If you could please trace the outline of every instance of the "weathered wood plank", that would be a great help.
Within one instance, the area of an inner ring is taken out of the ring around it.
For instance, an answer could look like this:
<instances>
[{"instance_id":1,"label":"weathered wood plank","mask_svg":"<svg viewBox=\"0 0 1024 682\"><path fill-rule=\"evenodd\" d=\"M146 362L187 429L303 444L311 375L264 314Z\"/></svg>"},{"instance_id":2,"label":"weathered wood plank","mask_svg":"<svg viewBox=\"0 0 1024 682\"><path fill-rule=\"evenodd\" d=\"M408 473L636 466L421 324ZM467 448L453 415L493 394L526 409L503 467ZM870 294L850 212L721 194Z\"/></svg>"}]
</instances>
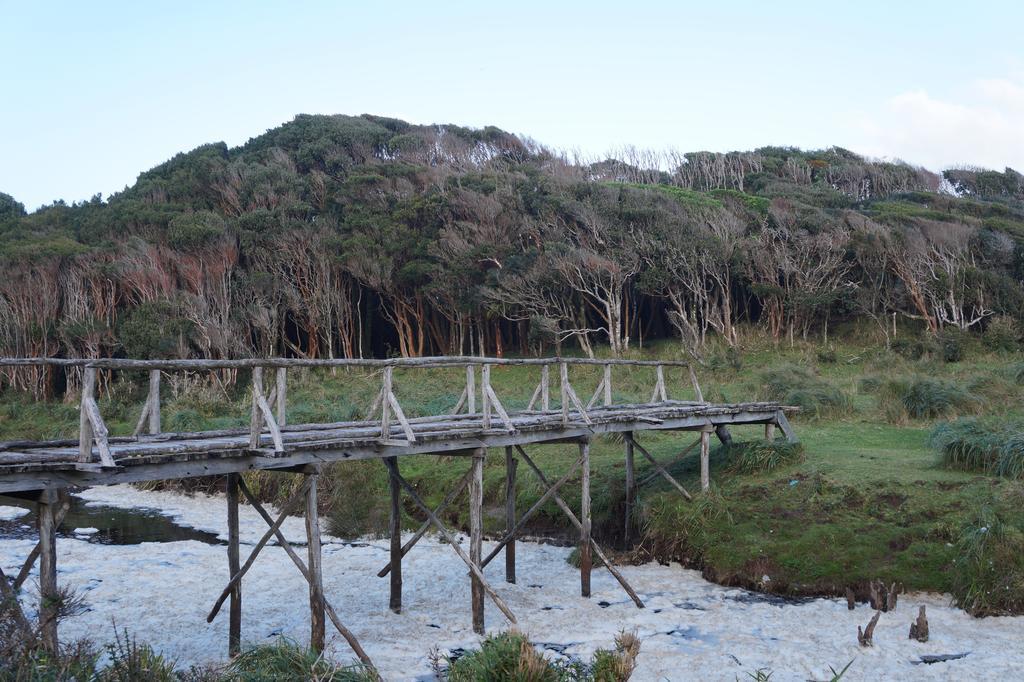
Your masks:
<instances>
[{"instance_id":1,"label":"weathered wood plank","mask_svg":"<svg viewBox=\"0 0 1024 682\"><path fill-rule=\"evenodd\" d=\"M514 528L516 521L516 481L518 461L515 456L513 446L506 446L505 451L506 477L505 494L505 511L506 533ZM515 539L513 538L505 547L505 566L506 582L514 584L516 580L516 570Z\"/></svg>"},{"instance_id":2,"label":"weathered wood plank","mask_svg":"<svg viewBox=\"0 0 1024 682\"><path fill-rule=\"evenodd\" d=\"M228 555L229 575L238 574L240 567L239 540L239 483L240 475L236 473L230 473L227 477L226 493L227 503ZM241 650L241 625L242 607L241 580L233 586L230 596L229 613L229 657L233 657L239 654Z\"/></svg>"},{"instance_id":3,"label":"weathered wood plank","mask_svg":"<svg viewBox=\"0 0 1024 682\"><path fill-rule=\"evenodd\" d=\"M483 535L483 474L484 454L483 450L479 450L474 453L472 460L472 475L470 479L469 511L470 523L470 561L479 569L471 574L471 597L472 627L474 632L481 635L485 633L484 593L482 579L481 563ZM485 385L489 386L485 379Z\"/></svg>"},{"instance_id":4,"label":"weathered wood plank","mask_svg":"<svg viewBox=\"0 0 1024 682\"><path fill-rule=\"evenodd\" d=\"M390 539L390 561L387 568L390 575L389 608L395 613L401 613L402 605L402 565L403 549L401 537L402 524L401 487L398 478L398 462L396 457L391 457L384 460L389 473L390 509L389 525Z\"/></svg>"},{"instance_id":5,"label":"weathered wood plank","mask_svg":"<svg viewBox=\"0 0 1024 682\"><path fill-rule=\"evenodd\" d=\"M584 440L579 446L581 466L581 506L580 517L581 523L579 549L580 562L581 597L591 597L591 572L592 568L591 545L591 529L592 525L591 512L590 479L590 448L589 441Z\"/></svg>"},{"instance_id":6,"label":"weathered wood plank","mask_svg":"<svg viewBox=\"0 0 1024 682\"><path fill-rule=\"evenodd\" d=\"M325 647L325 633L326 625L322 570L321 537L320 532L317 488L319 473L306 474L305 509L305 522L308 554L309 588L309 596L311 620L310 648L317 652L323 652Z\"/></svg>"}]
</instances>

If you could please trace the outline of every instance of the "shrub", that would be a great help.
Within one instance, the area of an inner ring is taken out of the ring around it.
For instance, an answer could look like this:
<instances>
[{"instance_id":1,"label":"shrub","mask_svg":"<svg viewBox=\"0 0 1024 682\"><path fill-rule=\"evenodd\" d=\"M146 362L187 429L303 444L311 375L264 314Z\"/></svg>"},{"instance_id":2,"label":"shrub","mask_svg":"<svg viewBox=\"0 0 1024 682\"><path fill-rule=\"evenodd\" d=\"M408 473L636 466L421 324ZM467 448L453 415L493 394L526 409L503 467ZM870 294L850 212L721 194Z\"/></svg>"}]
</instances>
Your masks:
<instances>
[{"instance_id":1,"label":"shrub","mask_svg":"<svg viewBox=\"0 0 1024 682\"><path fill-rule=\"evenodd\" d=\"M989 323L982 336L982 342L986 348L996 351L1014 351L1020 348L1021 333L1019 325L1014 318L1007 316L998 316L990 319Z\"/></svg>"},{"instance_id":2,"label":"shrub","mask_svg":"<svg viewBox=\"0 0 1024 682\"><path fill-rule=\"evenodd\" d=\"M974 419L960 419L953 422L941 424L934 429L930 438L931 445L939 451L940 466L953 469L991 473L1002 477L1020 479L1024 478L1024 424L1017 421L1008 422Z\"/></svg>"},{"instance_id":3,"label":"shrub","mask_svg":"<svg viewBox=\"0 0 1024 682\"><path fill-rule=\"evenodd\" d=\"M803 413L818 417L843 413L850 408L850 401L846 394L828 382L818 377L807 368L791 365L784 365L766 371L761 374L763 388L762 393L767 399L799 407Z\"/></svg>"},{"instance_id":4,"label":"shrub","mask_svg":"<svg viewBox=\"0 0 1024 682\"><path fill-rule=\"evenodd\" d=\"M868 375L863 377L859 380L857 389L860 394L872 394L877 392L883 385L883 378L877 375Z\"/></svg>"},{"instance_id":5,"label":"shrub","mask_svg":"<svg viewBox=\"0 0 1024 682\"><path fill-rule=\"evenodd\" d=\"M594 660L591 670L591 676L594 682L624 682L630 679L636 665L636 659L640 651L640 640L635 632L622 632L616 637L614 650L598 649L594 655Z\"/></svg>"},{"instance_id":6,"label":"shrub","mask_svg":"<svg viewBox=\"0 0 1024 682\"><path fill-rule=\"evenodd\" d=\"M835 364L838 360L838 356L836 350L833 348L827 348L817 351L816 356L818 361L824 364Z\"/></svg>"},{"instance_id":7,"label":"shrub","mask_svg":"<svg viewBox=\"0 0 1024 682\"><path fill-rule=\"evenodd\" d=\"M908 360L920 360L925 354L930 354L936 350L936 345L934 339L930 337L916 338L897 337L890 343L890 349L894 352Z\"/></svg>"},{"instance_id":8,"label":"shrub","mask_svg":"<svg viewBox=\"0 0 1024 682\"><path fill-rule=\"evenodd\" d=\"M314 650L301 646L285 637L273 644L254 647L242 652L227 669L226 679L232 682L277 682L285 680L307 680L321 682L374 682L380 678L372 671L362 666L340 666L328 660Z\"/></svg>"},{"instance_id":9,"label":"shrub","mask_svg":"<svg viewBox=\"0 0 1024 682\"><path fill-rule=\"evenodd\" d=\"M952 590L954 604L975 616L1015 614L1024 610L1024 530L1007 523L990 509L983 509L974 520L963 528L956 544L956 558L953 563Z\"/></svg>"},{"instance_id":10,"label":"shrub","mask_svg":"<svg viewBox=\"0 0 1024 682\"><path fill-rule=\"evenodd\" d=\"M936 339L941 356L944 362L951 363L958 362L962 360L966 354L969 342L969 337L968 333L956 328L946 328L938 334Z\"/></svg>"},{"instance_id":11,"label":"shrub","mask_svg":"<svg viewBox=\"0 0 1024 682\"><path fill-rule=\"evenodd\" d=\"M975 412L982 406L979 398L965 389L951 382L927 377L912 377L893 380L886 382L879 393L879 403L889 420L898 423L911 419L927 419L950 418Z\"/></svg>"},{"instance_id":12,"label":"shrub","mask_svg":"<svg viewBox=\"0 0 1024 682\"><path fill-rule=\"evenodd\" d=\"M798 462L803 459L804 450L801 443L792 443L780 440L772 441L756 440L747 442L736 442L722 448L728 463L727 470L732 473L740 473L747 474L767 472L784 465Z\"/></svg>"}]
</instances>

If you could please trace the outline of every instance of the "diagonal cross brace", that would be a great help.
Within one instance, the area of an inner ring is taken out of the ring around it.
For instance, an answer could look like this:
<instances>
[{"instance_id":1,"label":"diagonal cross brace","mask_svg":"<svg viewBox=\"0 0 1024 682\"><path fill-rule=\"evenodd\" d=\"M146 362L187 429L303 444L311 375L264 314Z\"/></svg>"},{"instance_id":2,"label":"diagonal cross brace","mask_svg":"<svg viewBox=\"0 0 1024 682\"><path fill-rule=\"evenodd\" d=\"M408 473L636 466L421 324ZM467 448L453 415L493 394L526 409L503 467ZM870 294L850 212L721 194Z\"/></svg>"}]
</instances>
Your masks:
<instances>
[{"instance_id":1,"label":"diagonal cross brace","mask_svg":"<svg viewBox=\"0 0 1024 682\"><path fill-rule=\"evenodd\" d=\"M325 597L324 602L324 608L332 622L356 655L363 663L371 668L375 668L372 661L363 649L354 635L341 621L334 609ZM280 545L291 559L308 584L312 581L307 566L297 554L278 527L275 534ZM239 476L239 489L253 507L269 526L273 529L274 521L249 490L241 476Z\"/></svg>"},{"instance_id":2,"label":"diagonal cross brace","mask_svg":"<svg viewBox=\"0 0 1024 682\"><path fill-rule=\"evenodd\" d=\"M459 546L455 539L444 525L422 499L411 484L406 481L394 467L392 473L414 501L429 518L437 530L469 568L471 572L479 581L485 592L499 609L513 625L517 622L514 615L505 603L489 585L485 580L482 570L476 566ZM391 470L393 463L384 460Z\"/></svg>"},{"instance_id":3,"label":"diagonal cross brace","mask_svg":"<svg viewBox=\"0 0 1024 682\"><path fill-rule=\"evenodd\" d=\"M595 552L603 562L605 566L639 608L646 607L642 601L625 579L613 565L597 542L591 538L590 543ZM515 448L538 477L541 482L547 489L551 489L551 484L541 470L527 454L521 446L514 444ZM582 528L582 523L565 501L556 493L552 497L572 523L578 530Z\"/></svg>"}]
</instances>

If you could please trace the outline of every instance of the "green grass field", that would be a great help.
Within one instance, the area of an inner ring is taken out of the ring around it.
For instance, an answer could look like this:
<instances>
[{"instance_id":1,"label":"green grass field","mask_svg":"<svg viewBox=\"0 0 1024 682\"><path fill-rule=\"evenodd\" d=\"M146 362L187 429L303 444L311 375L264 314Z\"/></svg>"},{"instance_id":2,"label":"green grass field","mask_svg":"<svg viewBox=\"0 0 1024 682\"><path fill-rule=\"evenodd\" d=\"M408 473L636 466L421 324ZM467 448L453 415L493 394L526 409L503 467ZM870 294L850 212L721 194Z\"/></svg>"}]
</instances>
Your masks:
<instances>
[{"instance_id":1,"label":"green grass field","mask_svg":"<svg viewBox=\"0 0 1024 682\"><path fill-rule=\"evenodd\" d=\"M659 477L641 490L634 547L621 548L624 493L624 459L621 438L597 437L592 446L594 531L605 544L623 549L623 560L677 560L702 570L715 581L788 594L841 594L849 586L863 596L871 579L900 582L908 589L956 592L966 582L988 593L994 579L1001 589L979 613L1015 612L1024 609L1024 552L1007 552L992 577L979 577L968 553L994 551L967 540L985 518L998 518L1003 545L1024 547L1024 481L942 468L928 438L936 422L967 413L1009 421L1021 417L1020 353L988 352L978 340L970 341L962 361L948 363L929 355L913 361L869 341L826 348L816 344L777 345L753 335L744 340L742 353L710 350L699 373L706 398L715 401L791 398L805 409L792 420L803 445L803 456L766 471L736 474L735 453L719 447L712 452L712 493L687 503ZM335 534L382 533L388 520L384 467L374 461L334 465L321 494ZM379 385L379 376L364 372L309 370L289 374L289 422L352 419L365 413ZM176 386L169 378L165 384L164 426L170 431L247 425L246 376L235 385L226 388L193 378ZM11 392L0 396L0 429L3 439L74 436L78 420L75 402L39 404ZM461 369L395 371L396 392L408 415L439 413L453 408L465 382ZM463 458L422 456L402 459L401 468L429 502L437 504L468 467ZM114 435L131 431L142 404L143 378L126 375L107 388L100 406ZM538 367L495 367L491 381L508 409L524 408L538 380ZM504 456L493 451L485 468L486 529L496 535L503 529ZM654 380L651 369L622 369L613 376L615 401L649 400ZM551 479L561 476L576 458L574 445L531 446L530 453ZM693 434L644 432L638 438L659 459L666 462L695 439ZM534 519L527 532L571 538L569 524L551 502ZM272 500L287 493L294 480L286 474L250 473L257 494ZM530 471L521 464L517 506L525 511L543 492ZM599 382L600 367L574 367L570 378L584 401ZM673 473L691 493L700 489L695 453L674 467ZM693 398L687 375L680 370L667 371L670 398ZM632 353L639 358L681 358L679 345L664 343ZM762 426L733 428L738 442L764 438ZM466 524L465 503L459 503L445 515L451 523ZM568 484L562 492L569 505L578 505L578 486ZM419 514L409 502L407 525L419 525ZM646 461L637 456L639 481L651 470ZM936 405L928 402L938 390L944 399ZM911 399L905 397L908 385L918 386Z\"/></svg>"}]
</instances>

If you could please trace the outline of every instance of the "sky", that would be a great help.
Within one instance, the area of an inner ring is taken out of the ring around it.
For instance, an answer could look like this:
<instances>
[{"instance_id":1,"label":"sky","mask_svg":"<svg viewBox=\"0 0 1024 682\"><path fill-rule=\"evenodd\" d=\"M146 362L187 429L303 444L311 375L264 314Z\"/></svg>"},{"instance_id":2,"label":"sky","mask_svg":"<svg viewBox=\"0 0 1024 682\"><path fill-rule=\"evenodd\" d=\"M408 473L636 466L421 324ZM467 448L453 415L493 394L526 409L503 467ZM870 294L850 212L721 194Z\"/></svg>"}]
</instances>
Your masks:
<instances>
[{"instance_id":1,"label":"sky","mask_svg":"<svg viewBox=\"0 0 1024 682\"><path fill-rule=\"evenodd\" d=\"M120 191L144 171L179 153L216 140L235 146L302 113L378 114L424 124L494 125L553 147L597 157L627 145L658 149L729 151L776 144L815 148L837 145L873 157L903 160L935 170L962 165L1024 168L1024 3L995 1L721 2L531 2L209 2L44 2L0 0L0 62L5 68L0 100L0 189L32 209L55 200L76 201Z\"/></svg>"}]
</instances>

